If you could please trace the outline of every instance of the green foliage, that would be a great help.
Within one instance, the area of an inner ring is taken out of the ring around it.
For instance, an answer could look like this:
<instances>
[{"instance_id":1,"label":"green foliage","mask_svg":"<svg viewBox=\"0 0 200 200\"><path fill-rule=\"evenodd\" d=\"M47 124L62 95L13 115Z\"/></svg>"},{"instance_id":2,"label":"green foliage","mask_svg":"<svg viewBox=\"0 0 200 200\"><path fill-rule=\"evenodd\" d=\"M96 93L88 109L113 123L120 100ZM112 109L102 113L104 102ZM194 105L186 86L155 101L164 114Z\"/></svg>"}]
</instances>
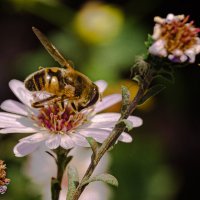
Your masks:
<instances>
[{"instance_id":1,"label":"green foliage","mask_svg":"<svg viewBox=\"0 0 200 200\"><path fill-rule=\"evenodd\" d=\"M141 86L141 84L144 80L145 78L146 80L146 76L148 72L150 69L150 65L149 63L145 61L143 57L139 57L137 58L135 63L131 69L131 76L132 80L137 82L139 86L140 84Z\"/></svg>"},{"instance_id":2,"label":"green foliage","mask_svg":"<svg viewBox=\"0 0 200 200\"><path fill-rule=\"evenodd\" d=\"M89 144L90 144L91 150L92 148L94 158L95 158L98 150L98 143L96 142L97 141L92 138L92 137L88 137L86 138Z\"/></svg>"},{"instance_id":3,"label":"green foliage","mask_svg":"<svg viewBox=\"0 0 200 200\"><path fill-rule=\"evenodd\" d=\"M77 167L75 167L71 165L69 165L68 168L68 189L67 198L65 199L69 200L73 200L72 198L77 187L79 183L79 177L78 172L76 168Z\"/></svg>"},{"instance_id":4,"label":"green foliage","mask_svg":"<svg viewBox=\"0 0 200 200\"><path fill-rule=\"evenodd\" d=\"M152 35L148 34L147 41L145 41L145 45L147 48L147 49L152 45L154 41L152 37Z\"/></svg>"},{"instance_id":5,"label":"green foliage","mask_svg":"<svg viewBox=\"0 0 200 200\"><path fill-rule=\"evenodd\" d=\"M88 180L83 183L83 185L86 185L92 182L99 181L105 182L106 183L117 187L118 186L118 182L116 178L112 175L104 173L104 174L97 175L93 177L92 177Z\"/></svg>"}]
</instances>

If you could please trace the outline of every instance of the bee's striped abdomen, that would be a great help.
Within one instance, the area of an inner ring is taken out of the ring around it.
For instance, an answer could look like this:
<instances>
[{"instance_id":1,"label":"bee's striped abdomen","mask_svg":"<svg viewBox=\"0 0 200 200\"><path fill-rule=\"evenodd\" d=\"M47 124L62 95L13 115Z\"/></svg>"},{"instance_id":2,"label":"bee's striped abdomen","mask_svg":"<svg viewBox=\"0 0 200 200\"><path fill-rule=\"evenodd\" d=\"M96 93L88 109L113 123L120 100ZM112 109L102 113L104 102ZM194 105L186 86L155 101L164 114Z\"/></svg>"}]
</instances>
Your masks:
<instances>
[{"instance_id":1,"label":"bee's striped abdomen","mask_svg":"<svg viewBox=\"0 0 200 200\"><path fill-rule=\"evenodd\" d=\"M34 74L33 78L34 84L36 88L37 91L40 91L44 89L45 83L45 70L42 70Z\"/></svg>"},{"instance_id":2,"label":"bee's striped abdomen","mask_svg":"<svg viewBox=\"0 0 200 200\"><path fill-rule=\"evenodd\" d=\"M45 70L39 70L41 71L37 71L37 72L32 74L28 77L27 78L24 82L25 83L25 87L30 91L39 91L43 90L45 83Z\"/></svg>"}]
</instances>

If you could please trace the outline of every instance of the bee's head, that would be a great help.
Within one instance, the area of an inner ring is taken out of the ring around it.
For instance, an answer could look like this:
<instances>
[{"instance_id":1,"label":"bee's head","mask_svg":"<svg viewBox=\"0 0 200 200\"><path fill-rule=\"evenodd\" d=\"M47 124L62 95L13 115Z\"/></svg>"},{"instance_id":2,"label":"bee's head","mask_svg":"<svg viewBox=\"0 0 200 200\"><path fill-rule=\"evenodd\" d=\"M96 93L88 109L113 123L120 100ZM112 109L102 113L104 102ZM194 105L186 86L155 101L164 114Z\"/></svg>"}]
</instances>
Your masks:
<instances>
[{"instance_id":1,"label":"bee's head","mask_svg":"<svg viewBox=\"0 0 200 200\"><path fill-rule=\"evenodd\" d=\"M83 110L83 109L91 106L95 104L98 100L100 96L98 87L93 83L92 82L92 86L90 92L88 96L89 100L88 100L86 104L86 102L82 102L76 106L74 106L74 109L79 111Z\"/></svg>"}]
</instances>

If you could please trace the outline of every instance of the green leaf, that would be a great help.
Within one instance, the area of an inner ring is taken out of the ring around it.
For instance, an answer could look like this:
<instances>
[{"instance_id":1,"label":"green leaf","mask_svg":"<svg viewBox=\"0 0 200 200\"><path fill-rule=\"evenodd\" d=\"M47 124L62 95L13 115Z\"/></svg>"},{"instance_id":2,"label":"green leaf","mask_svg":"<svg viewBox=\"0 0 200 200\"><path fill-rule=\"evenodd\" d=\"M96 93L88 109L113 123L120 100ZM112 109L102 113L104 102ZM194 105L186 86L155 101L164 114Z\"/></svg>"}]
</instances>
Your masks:
<instances>
[{"instance_id":1,"label":"green leaf","mask_svg":"<svg viewBox=\"0 0 200 200\"><path fill-rule=\"evenodd\" d=\"M139 102L139 104L142 104L151 97L155 96L156 95L164 89L166 88L166 86L161 84L158 84L153 86L149 89L148 90L143 97Z\"/></svg>"},{"instance_id":2,"label":"green leaf","mask_svg":"<svg viewBox=\"0 0 200 200\"><path fill-rule=\"evenodd\" d=\"M79 183L79 178L77 169L73 166L69 165L68 168L68 187L67 200L72 200L74 194L77 187Z\"/></svg>"},{"instance_id":3,"label":"green leaf","mask_svg":"<svg viewBox=\"0 0 200 200\"><path fill-rule=\"evenodd\" d=\"M87 140L90 145L94 155L96 156L98 149L98 143L95 141L97 140L95 140L91 137L86 137Z\"/></svg>"},{"instance_id":4,"label":"green leaf","mask_svg":"<svg viewBox=\"0 0 200 200\"><path fill-rule=\"evenodd\" d=\"M121 120L125 123L126 127L128 130L129 131L133 129L133 125L132 122L127 119L126 119Z\"/></svg>"},{"instance_id":5,"label":"green leaf","mask_svg":"<svg viewBox=\"0 0 200 200\"><path fill-rule=\"evenodd\" d=\"M148 34L147 42L146 40L145 42L145 46L148 48L152 45L154 41L152 37L152 35Z\"/></svg>"},{"instance_id":6,"label":"green leaf","mask_svg":"<svg viewBox=\"0 0 200 200\"><path fill-rule=\"evenodd\" d=\"M132 80L136 81L139 85L143 82L144 79L150 68L150 66L148 62L147 63L145 59L144 61L144 57L138 57L135 62L135 63L131 69L131 74Z\"/></svg>"},{"instance_id":7,"label":"green leaf","mask_svg":"<svg viewBox=\"0 0 200 200\"><path fill-rule=\"evenodd\" d=\"M130 93L127 87L123 86L122 87L122 102L121 113L124 113L127 109L129 105L130 101Z\"/></svg>"},{"instance_id":8,"label":"green leaf","mask_svg":"<svg viewBox=\"0 0 200 200\"><path fill-rule=\"evenodd\" d=\"M118 185L118 180L112 175L105 173L103 174L101 174L93 177L83 183L82 185L86 185L92 182L99 181L101 181L117 187Z\"/></svg>"}]
</instances>

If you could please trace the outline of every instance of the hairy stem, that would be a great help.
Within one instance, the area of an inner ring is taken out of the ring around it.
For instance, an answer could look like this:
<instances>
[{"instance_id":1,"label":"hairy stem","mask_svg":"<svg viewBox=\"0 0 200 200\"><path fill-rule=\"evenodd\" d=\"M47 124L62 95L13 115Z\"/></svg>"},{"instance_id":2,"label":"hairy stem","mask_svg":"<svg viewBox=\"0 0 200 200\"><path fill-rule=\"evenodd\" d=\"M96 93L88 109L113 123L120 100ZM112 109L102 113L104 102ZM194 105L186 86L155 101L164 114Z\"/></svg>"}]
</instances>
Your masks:
<instances>
[{"instance_id":1,"label":"hairy stem","mask_svg":"<svg viewBox=\"0 0 200 200\"><path fill-rule=\"evenodd\" d=\"M100 160L103 156L109 149L109 148L115 144L118 138L122 132L126 129L126 125L123 123L122 122L123 119L127 119L136 108L140 100L144 95L149 86L150 83L152 79L150 71L146 76L142 84L140 84L138 91L135 97L126 110L121 116L108 138L103 142L99 149L97 154L94 156L93 154L92 158L93 158L85 174L77 188L74 194L73 200L78 200L81 194L84 190L87 185L83 184L83 183L89 179L94 171Z\"/></svg>"}]
</instances>

